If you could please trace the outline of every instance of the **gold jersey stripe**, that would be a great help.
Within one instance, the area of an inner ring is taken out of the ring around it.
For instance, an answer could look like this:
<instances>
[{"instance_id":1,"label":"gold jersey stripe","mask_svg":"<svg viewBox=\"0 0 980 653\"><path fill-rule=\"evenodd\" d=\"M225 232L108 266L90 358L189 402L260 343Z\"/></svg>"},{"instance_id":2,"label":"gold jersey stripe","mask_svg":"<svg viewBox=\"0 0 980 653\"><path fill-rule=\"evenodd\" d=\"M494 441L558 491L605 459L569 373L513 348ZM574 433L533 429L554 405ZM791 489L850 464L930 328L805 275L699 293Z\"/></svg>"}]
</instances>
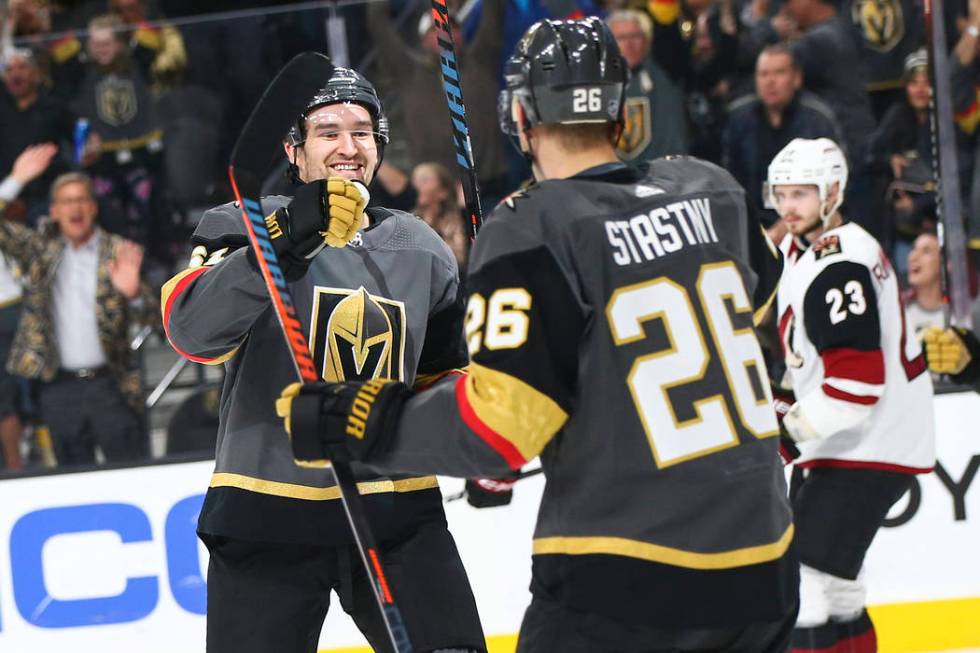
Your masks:
<instances>
[{"instance_id":1,"label":"gold jersey stripe","mask_svg":"<svg viewBox=\"0 0 980 653\"><path fill-rule=\"evenodd\" d=\"M550 397L514 376L471 362L466 380L466 397L477 418L494 432L515 446L526 461L536 457L568 419L568 414Z\"/></svg>"},{"instance_id":2,"label":"gold jersey stripe","mask_svg":"<svg viewBox=\"0 0 980 653\"><path fill-rule=\"evenodd\" d=\"M757 309L753 312L753 325L758 327L764 320L773 302L776 298L778 293L778 283L766 301Z\"/></svg>"},{"instance_id":3,"label":"gold jersey stripe","mask_svg":"<svg viewBox=\"0 0 980 653\"><path fill-rule=\"evenodd\" d=\"M417 390L426 388L431 385L437 382L443 378L452 374L468 374L468 366L461 368L453 368L433 374L417 374L414 381L413 389Z\"/></svg>"},{"instance_id":4,"label":"gold jersey stripe","mask_svg":"<svg viewBox=\"0 0 980 653\"><path fill-rule=\"evenodd\" d=\"M693 569L705 570L726 569L768 562L779 558L784 554L793 538L794 528L791 523L780 538L773 543L713 553L700 553L620 537L550 537L535 539L533 545L533 553L537 555L550 554L582 555L591 554L602 554L617 555Z\"/></svg>"},{"instance_id":5,"label":"gold jersey stripe","mask_svg":"<svg viewBox=\"0 0 980 653\"><path fill-rule=\"evenodd\" d=\"M108 152L137 149L145 147L155 141L161 141L163 137L163 133L161 129L157 129L135 138L106 141L103 141L101 145L101 151Z\"/></svg>"},{"instance_id":6,"label":"gold jersey stripe","mask_svg":"<svg viewBox=\"0 0 980 653\"><path fill-rule=\"evenodd\" d=\"M262 479L239 474L217 472L212 475L210 487L214 488L225 487L233 487L258 493L290 498L319 501L340 499L339 489L335 486L322 488ZM439 488L436 476L426 476L396 480L382 480L358 482L358 490L361 495L377 494L394 492L402 493Z\"/></svg>"}]
</instances>

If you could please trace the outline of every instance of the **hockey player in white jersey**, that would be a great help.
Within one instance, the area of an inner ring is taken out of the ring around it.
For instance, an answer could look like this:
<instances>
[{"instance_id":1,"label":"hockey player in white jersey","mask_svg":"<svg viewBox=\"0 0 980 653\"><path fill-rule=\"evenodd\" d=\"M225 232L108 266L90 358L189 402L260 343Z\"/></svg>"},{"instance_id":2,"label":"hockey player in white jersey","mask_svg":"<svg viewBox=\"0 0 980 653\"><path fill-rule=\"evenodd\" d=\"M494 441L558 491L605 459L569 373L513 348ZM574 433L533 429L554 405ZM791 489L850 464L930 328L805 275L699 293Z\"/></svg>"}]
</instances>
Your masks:
<instances>
[{"instance_id":1,"label":"hockey player in white jersey","mask_svg":"<svg viewBox=\"0 0 980 653\"><path fill-rule=\"evenodd\" d=\"M795 139L772 160L768 173L770 198L789 230L781 245L786 262L778 293L779 326L785 360L795 399L784 420L785 429L800 449L795 465L804 470L791 491L801 563L800 611L792 649L869 653L876 650L875 630L864 608L865 589L859 576L864 556L890 507L908 490L914 474L930 472L935 462L932 387L919 342L907 331L895 272L878 242L859 225L845 221L840 210L848 175L845 156L833 141Z\"/></svg>"}]
</instances>

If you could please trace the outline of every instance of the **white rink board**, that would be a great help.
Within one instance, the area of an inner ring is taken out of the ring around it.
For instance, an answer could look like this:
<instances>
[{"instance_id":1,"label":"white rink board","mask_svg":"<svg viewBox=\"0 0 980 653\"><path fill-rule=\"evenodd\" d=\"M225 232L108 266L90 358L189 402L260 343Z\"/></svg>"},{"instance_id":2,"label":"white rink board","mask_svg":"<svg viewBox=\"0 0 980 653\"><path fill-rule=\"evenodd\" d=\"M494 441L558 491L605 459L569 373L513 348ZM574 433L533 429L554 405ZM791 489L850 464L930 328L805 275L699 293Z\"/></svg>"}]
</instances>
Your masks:
<instances>
[{"instance_id":1,"label":"white rink board","mask_svg":"<svg viewBox=\"0 0 980 653\"><path fill-rule=\"evenodd\" d=\"M192 535L197 510L213 464L202 462L0 481L0 651L22 652L195 653L204 651L203 580L207 554ZM956 519L952 495L935 474L920 478L921 500L909 522L880 532L866 564L872 604L980 598L980 565L974 561L980 536L980 490L964 484L959 490L966 519ZM515 634L529 596L530 538L543 480L541 476L519 483L512 506L480 511L459 500L447 505L447 513L476 593L487 635ZM980 460L980 395L956 394L936 398L940 462L954 482L960 482L972 459ZM334 600L321 643L324 648L356 646L365 642ZM443 492L449 494L461 488L461 480L444 480Z\"/></svg>"}]
</instances>

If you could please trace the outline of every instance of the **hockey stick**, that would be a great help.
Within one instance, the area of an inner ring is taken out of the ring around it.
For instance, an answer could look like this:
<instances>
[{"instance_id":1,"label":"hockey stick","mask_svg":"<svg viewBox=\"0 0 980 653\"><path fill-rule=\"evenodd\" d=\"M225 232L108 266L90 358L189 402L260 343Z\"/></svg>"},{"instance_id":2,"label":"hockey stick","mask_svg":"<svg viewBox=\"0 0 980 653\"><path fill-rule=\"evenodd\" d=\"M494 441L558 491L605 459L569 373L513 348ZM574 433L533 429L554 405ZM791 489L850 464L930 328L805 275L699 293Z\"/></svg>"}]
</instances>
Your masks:
<instances>
[{"instance_id":1,"label":"hockey stick","mask_svg":"<svg viewBox=\"0 0 980 653\"><path fill-rule=\"evenodd\" d=\"M524 470L520 472L515 476L507 480L511 480L518 481L535 476L542 473L544 468L539 467L529 470ZM468 495L465 487L462 491L449 495L444 499L444 503L450 503L464 498Z\"/></svg>"},{"instance_id":2,"label":"hockey stick","mask_svg":"<svg viewBox=\"0 0 980 653\"><path fill-rule=\"evenodd\" d=\"M949 308L947 320L951 318L954 324L968 328L971 324L969 285L965 251L966 237L963 225L955 134L952 116L951 92L942 0L925 0L924 9L929 73L933 91L930 98L929 111L931 135L933 172L937 182L936 198L939 221L937 232L943 263L940 267L940 279L943 301Z\"/></svg>"},{"instance_id":3,"label":"hockey stick","mask_svg":"<svg viewBox=\"0 0 980 653\"><path fill-rule=\"evenodd\" d=\"M440 64L447 104L451 115L453 139L456 150L457 162L464 171L463 189L467 212L470 217L470 233L471 239L475 238L483 222L483 214L479 194L479 188L471 142L467 125L462 90L460 84L460 72L450 25L449 13L445 0L431 0L433 23L437 30L437 40L441 51Z\"/></svg>"},{"instance_id":4,"label":"hockey stick","mask_svg":"<svg viewBox=\"0 0 980 653\"><path fill-rule=\"evenodd\" d=\"M270 83L246 123L232 151L229 172L232 188L241 207L248 237L270 296L299 379L305 383L315 383L321 380L311 357L309 346L270 239L260 201L261 177L276 156L281 156L281 142L296 117L302 114L308 102L330 77L333 67L328 58L314 53L302 53L291 60ZM388 635L396 653L411 653L412 649L404 622L392 595L382 567L378 548L350 467L346 463L334 462L332 468L345 512L366 572L371 581Z\"/></svg>"}]
</instances>

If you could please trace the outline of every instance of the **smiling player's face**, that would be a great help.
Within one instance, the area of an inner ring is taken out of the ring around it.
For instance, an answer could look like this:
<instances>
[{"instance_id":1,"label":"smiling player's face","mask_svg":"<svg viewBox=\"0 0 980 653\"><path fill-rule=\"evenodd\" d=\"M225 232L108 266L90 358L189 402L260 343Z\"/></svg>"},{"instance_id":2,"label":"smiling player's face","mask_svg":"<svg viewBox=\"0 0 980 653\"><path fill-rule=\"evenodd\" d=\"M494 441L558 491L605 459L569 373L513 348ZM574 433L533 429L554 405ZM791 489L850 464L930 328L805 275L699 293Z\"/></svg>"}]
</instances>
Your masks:
<instances>
[{"instance_id":1,"label":"smiling player's face","mask_svg":"<svg viewBox=\"0 0 980 653\"><path fill-rule=\"evenodd\" d=\"M339 103L317 108L306 117L306 141L296 149L296 163L302 180L306 182L333 177L356 179L368 185L373 177L378 160L377 142L371 115L364 107L354 104ZM293 161L293 148L286 144L286 155Z\"/></svg>"}]
</instances>

